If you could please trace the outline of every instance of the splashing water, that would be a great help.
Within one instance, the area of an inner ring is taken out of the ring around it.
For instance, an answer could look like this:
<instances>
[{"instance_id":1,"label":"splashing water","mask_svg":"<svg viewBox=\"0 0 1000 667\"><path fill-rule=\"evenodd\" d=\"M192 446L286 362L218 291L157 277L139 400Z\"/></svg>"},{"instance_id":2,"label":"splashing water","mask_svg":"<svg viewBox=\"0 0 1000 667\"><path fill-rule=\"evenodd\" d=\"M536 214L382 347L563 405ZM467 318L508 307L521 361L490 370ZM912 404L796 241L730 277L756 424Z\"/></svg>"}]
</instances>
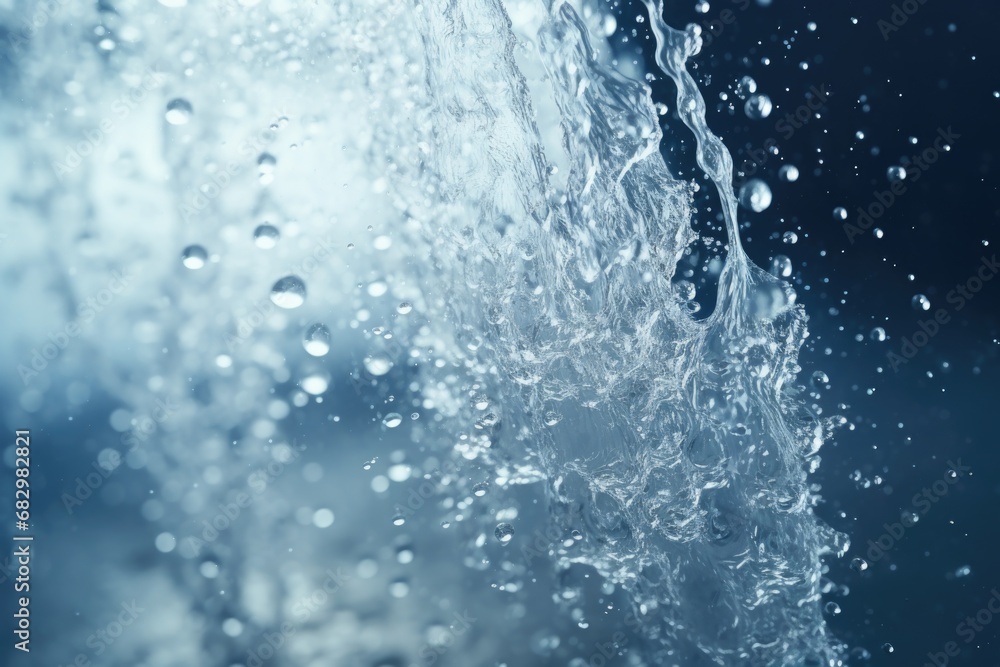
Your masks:
<instances>
[{"instance_id":1,"label":"splashing water","mask_svg":"<svg viewBox=\"0 0 1000 667\"><path fill-rule=\"evenodd\" d=\"M677 86L676 110L697 141L697 162L717 187L728 234L728 253L711 317L692 320L671 281L691 242L692 185L673 178L659 151L662 135L648 87L614 69L604 56L602 14L592 6L522 0L348 0L337 4L217 6L120 2L114 11L63 7L43 28L44 39L81 55L75 62L42 58L40 37L14 60L17 88L41 90L24 110L4 105L4 131L38 139L53 130L38 120L69 96L77 113L60 120L60 135L41 146L17 143L12 160L24 175L16 198L7 178L3 195L39 231L22 239L22 257L52 256L59 267L88 265L57 285L25 279L18 297L48 304L4 342L27 350L119 270L130 276L124 289L95 316L115 325L83 329L80 343L25 380L21 406L92 375L92 354L101 362L100 389L140 413L168 394L180 405L148 443L141 467L166 489L187 488L211 466L213 478L168 506L157 521L183 536L247 483L247 468L292 465L321 439L300 434L288 414L337 402L329 388L353 386L367 402L391 403L368 428L407 434L410 446L388 467L384 484L418 486L424 503L384 512L385 529L457 525L471 569L496 560L500 585L516 592L540 570L554 571L565 615L581 622L583 605L570 579L583 566L625 594L643 642L631 654L646 665L833 665L841 652L822 620L822 555L846 552L846 539L817 521L807 477L837 420L816 421L796 399L797 353L808 332L792 287L749 262L740 245L730 152L705 124L705 101L685 65L702 47L698 31L670 29L659 6L645 0L657 45L656 62ZM181 540L177 557L202 571L209 553L235 594L199 610L206 617L242 617L262 630L280 623L301 575L269 573L259 557L282 532L280 503L207 545ZM549 528L570 544L529 561L516 507L521 488L533 488L546 503ZM294 639L328 664L363 651L349 636L333 647L318 631ZM201 650L222 660L245 659L247 636L206 630ZM78 27L98 25L119 44L110 55L97 52ZM392 580L390 595L406 599L414 581ZM492 511L475 512L466 497L487 500ZM58 227L60 243L43 236L45 226Z\"/></svg>"}]
</instances>

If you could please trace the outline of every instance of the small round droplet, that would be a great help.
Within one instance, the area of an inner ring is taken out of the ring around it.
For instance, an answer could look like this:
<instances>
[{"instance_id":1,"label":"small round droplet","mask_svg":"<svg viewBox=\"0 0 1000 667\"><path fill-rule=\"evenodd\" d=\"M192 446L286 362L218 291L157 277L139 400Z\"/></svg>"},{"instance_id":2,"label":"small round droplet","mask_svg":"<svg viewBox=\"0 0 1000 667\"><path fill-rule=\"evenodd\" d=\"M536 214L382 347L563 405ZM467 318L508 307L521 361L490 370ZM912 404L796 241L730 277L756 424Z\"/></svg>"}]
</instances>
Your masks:
<instances>
[{"instance_id":1,"label":"small round droplet","mask_svg":"<svg viewBox=\"0 0 1000 667\"><path fill-rule=\"evenodd\" d=\"M836 207L833 211L833 216L835 220L842 221L846 220L848 216L847 210L843 207Z\"/></svg>"},{"instance_id":2,"label":"small round droplet","mask_svg":"<svg viewBox=\"0 0 1000 667\"><path fill-rule=\"evenodd\" d=\"M497 525L494 533L497 540L502 544L507 544L512 540L514 533L514 527L507 523L501 523Z\"/></svg>"},{"instance_id":3,"label":"small round droplet","mask_svg":"<svg viewBox=\"0 0 1000 667\"><path fill-rule=\"evenodd\" d=\"M296 276L290 275L280 279L273 285L270 297L272 302L281 308L292 309L302 306L306 298L306 286L304 282Z\"/></svg>"},{"instance_id":4,"label":"small round droplet","mask_svg":"<svg viewBox=\"0 0 1000 667\"><path fill-rule=\"evenodd\" d=\"M798 239L797 233L793 231L785 232L782 238L783 242L787 244L793 244L797 243Z\"/></svg>"},{"instance_id":5,"label":"small round droplet","mask_svg":"<svg viewBox=\"0 0 1000 667\"><path fill-rule=\"evenodd\" d=\"M767 118L771 113L773 107L771 99L767 95L761 94L750 95L745 104L744 110L748 118L755 120L759 120Z\"/></svg>"},{"instance_id":6,"label":"small round droplet","mask_svg":"<svg viewBox=\"0 0 1000 667\"><path fill-rule=\"evenodd\" d=\"M783 165L779 170L779 178L786 182L794 182L798 180L799 176L799 171L797 166L788 164L790 165Z\"/></svg>"},{"instance_id":7,"label":"small round droplet","mask_svg":"<svg viewBox=\"0 0 1000 667\"><path fill-rule=\"evenodd\" d=\"M892 654L895 650L892 644L887 642L881 646L883 652L887 654Z\"/></svg>"},{"instance_id":8,"label":"small round droplet","mask_svg":"<svg viewBox=\"0 0 1000 667\"><path fill-rule=\"evenodd\" d=\"M397 313L404 315L409 314L412 310L412 304L408 302L401 302L397 307Z\"/></svg>"},{"instance_id":9,"label":"small round droplet","mask_svg":"<svg viewBox=\"0 0 1000 667\"><path fill-rule=\"evenodd\" d=\"M193 107L186 99L180 98L176 98L168 102L166 107L165 120L172 125L183 125L189 122L193 113Z\"/></svg>"},{"instance_id":10,"label":"small round droplet","mask_svg":"<svg viewBox=\"0 0 1000 667\"><path fill-rule=\"evenodd\" d=\"M887 334L884 328L880 327L874 327L870 333L870 340L877 342L884 342L887 338Z\"/></svg>"},{"instance_id":11,"label":"small round droplet","mask_svg":"<svg viewBox=\"0 0 1000 667\"><path fill-rule=\"evenodd\" d=\"M812 382L813 386L818 388L829 384L830 380L827 374L821 370L817 370L812 375Z\"/></svg>"},{"instance_id":12,"label":"small round droplet","mask_svg":"<svg viewBox=\"0 0 1000 667\"><path fill-rule=\"evenodd\" d=\"M855 572L859 573L863 572L867 570L869 566L868 562L862 558L856 556L851 562L851 567Z\"/></svg>"},{"instance_id":13,"label":"small round droplet","mask_svg":"<svg viewBox=\"0 0 1000 667\"><path fill-rule=\"evenodd\" d=\"M906 179L906 171L903 167L896 165L898 166L892 166L887 169L887 178L891 184Z\"/></svg>"},{"instance_id":14,"label":"small round droplet","mask_svg":"<svg viewBox=\"0 0 1000 667\"><path fill-rule=\"evenodd\" d=\"M827 614L833 616L841 614L841 607L835 602L831 601L826 604L824 608Z\"/></svg>"},{"instance_id":15,"label":"small round droplet","mask_svg":"<svg viewBox=\"0 0 1000 667\"><path fill-rule=\"evenodd\" d=\"M308 327L304 333L303 338L303 346L307 353L315 357L321 357L326 355L330 351L332 338L329 328L322 324L316 323Z\"/></svg>"},{"instance_id":16,"label":"small round droplet","mask_svg":"<svg viewBox=\"0 0 1000 667\"><path fill-rule=\"evenodd\" d=\"M931 307L931 303L928 297L922 294L918 294L913 296L911 303L914 309L918 311L928 311Z\"/></svg>"},{"instance_id":17,"label":"small round droplet","mask_svg":"<svg viewBox=\"0 0 1000 667\"><path fill-rule=\"evenodd\" d=\"M329 375L323 372L317 372L306 376L301 380L300 385L303 391L314 396L319 396L326 392L329 387L330 379Z\"/></svg>"},{"instance_id":18,"label":"small round droplet","mask_svg":"<svg viewBox=\"0 0 1000 667\"><path fill-rule=\"evenodd\" d=\"M474 496L478 497L482 497L486 495L489 486L488 482L479 482L473 486L473 492Z\"/></svg>"},{"instance_id":19,"label":"small round droplet","mask_svg":"<svg viewBox=\"0 0 1000 667\"><path fill-rule=\"evenodd\" d=\"M740 188L739 197L740 204L747 209L758 213L767 209L772 204L772 193L768 185L763 181L759 179L751 179Z\"/></svg>"},{"instance_id":20,"label":"small round droplet","mask_svg":"<svg viewBox=\"0 0 1000 667\"><path fill-rule=\"evenodd\" d=\"M187 269L196 270L203 268L207 262L208 254L204 247L197 245L190 245L185 248L182 253L182 263Z\"/></svg>"},{"instance_id":21,"label":"small round droplet","mask_svg":"<svg viewBox=\"0 0 1000 667\"><path fill-rule=\"evenodd\" d=\"M405 519L402 515L397 513L393 518L392 522L394 526L401 526L405 524Z\"/></svg>"},{"instance_id":22,"label":"small round droplet","mask_svg":"<svg viewBox=\"0 0 1000 667\"><path fill-rule=\"evenodd\" d=\"M389 413L384 417L382 421L383 425L389 428L395 428L402 423L402 416L398 413Z\"/></svg>"},{"instance_id":23,"label":"small round droplet","mask_svg":"<svg viewBox=\"0 0 1000 667\"><path fill-rule=\"evenodd\" d=\"M275 247L280 237L280 233L278 229L272 225L268 224L260 224L254 231L253 237L256 247L267 250Z\"/></svg>"}]
</instances>

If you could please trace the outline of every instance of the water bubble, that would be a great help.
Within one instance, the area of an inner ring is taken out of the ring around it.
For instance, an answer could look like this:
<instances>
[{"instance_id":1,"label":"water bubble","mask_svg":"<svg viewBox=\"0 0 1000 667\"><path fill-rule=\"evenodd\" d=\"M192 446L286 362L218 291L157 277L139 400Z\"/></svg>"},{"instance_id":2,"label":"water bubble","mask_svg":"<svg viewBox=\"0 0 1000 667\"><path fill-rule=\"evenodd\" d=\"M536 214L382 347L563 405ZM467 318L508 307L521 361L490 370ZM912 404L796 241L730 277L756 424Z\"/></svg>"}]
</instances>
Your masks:
<instances>
[{"instance_id":1,"label":"water bubble","mask_svg":"<svg viewBox=\"0 0 1000 667\"><path fill-rule=\"evenodd\" d=\"M750 95L756 92L757 88L757 83L751 76L743 76L737 84L735 93L742 99L746 99Z\"/></svg>"},{"instance_id":2,"label":"water bubble","mask_svg":"<svg viewBox=\"0 0 1000 667\"><path fill-rule=\"evenodd\" d=\"M259 182L265 186L273 182L276 165L276 158L272 155L268 153L262 153L257 159Z\"/></svg>"},{"instance_id":3,"label":"water bubble","mask_svg":"<svg viewBox=\"0 0 1000 667\"><path fill-rule=\"evenodd\" d=\"M182 263L187 269L196 270L203 268L207 262L208 254L204 247L197 245L189 245L182 252Z\"/></svg>"},{"instance_id":4,"label":"water bubble","mask_svg":"<svg viewBox=\"0 0 1000 667\"><path fill-rule=\"evenodd\" d=\"M329 387L330 378L328 374L321 372L315 372L303 378L299 384L304 391L311 395L318 396L326 392Z\"/></svg>"},{"instance_id":5,"label":"water bubble","mask_svg":"<svg viewBox=\"0 0 1000 667\"><path fill-rule=\"evenodd\" d=\"M787 256L781 255L776 255L771 262L771 274L777 277L786 278L791 276L793 271L792 261Z\"/></svg>"},{"instance_id":6,"label":"water bubble","mask_svg":"<svg viewBox=\"0 0 1000 667\"><path fill-rule=\"evenodd\" d=\"M324 325L319 323L315 323L308 327L304 333L303 338L303 346L307 353L315 357L321 357L326 355L330 351L332 337L329 328Z\"/></svg>"},{"instance_id":7,"label":"water bubble","mask_svg":"<svg viewBox=\"0 0 1000 667\"><path fill-rule=\"evenodd\" d=\"M404 315L409 314L412 310L412 304L408 302L401 302L397 307L397 313Z\"/></svg>"},{"instance_id":8,"label":"water bubble","mask_svg":"<svg viewBox=\"0 0 1000 667\"><path fill-rule=\"evenodd\" d=\"M496 539L502 543L500 544L507 544L512 540L514 533L514 528L508 523L499 523L494 532Z\"/></svg>"},{"instance_id":9,"label":"water bubble","mask_svg":"<svg viewBox=\"0 0 1000 667\"><path fill-rule=\"evenodd\" d=\"M366 370L373 376L382 376L388 373L393 364L389 357L382 353L376 353L371 355L367 355L363 361Z\"/></svg>"},{"instance_id":10,"label":"water bubble","mask_svg":"<svg viewBox=\"0 0 1000 667\"><path fill-rule=\"evenodd\" d=\"M863 572L867 570L869 566L868 562L862 558L856 556L851 562L851 567L854 571L859 573Z\"/></svg>"},{"instance_id":11,"label":"water bubble","mask_svg":"<svg viewBox=\"0 0 1000 667\"><path fill-rule=\"evenodd\" d=\"M398 513L393 516L392 522L394 526L401 526L405 524L405 518L400 514Z\"/></svg>"},{"instance_id":12,"label":"water bubble","mask_svg":"<svg viewBox=\"0 0 1000 667\"><path fill-rule=\"evenodd\" d=\"M771 99L767 95L761 94L755 94L748 98L744 106L744 110L748 118L754 120L758 120L766 118L770 115L773 107Z\"/></svg>"},{"instance_id":13,"label":"water bubble","mask_svg":"<svg viewBox=\"0 0 1000 667\"><path fill-rule=\"evenodd\" d=\"M478 483L473 486L473 494L477 497L482 497L486 495L489 486L488 482L483 481Z\"/></svg>"},{"instance_id":14,"label":"water bubble","mask_svg":"<svg viewBox=\"0 0 1000 667\"><path fill-rule=\"evenodd\" d=\"M275 247L280 237L280 233L278 229L272 225L268 224L260 224L254 231L253 237L256 247L263 249L271 249Z\"/></svg>"},{"instance_id":15,"label":"water bubble","mask_svg":"<svg viewBox=\"0 0 1000 667\"><path fill-rule=\"evenodd\" d=\"M833 615L839 615L841 612L841 608L836 602L830 601L824 607L827 614Z\"/></svg>"},{"instance_id":16,"label":"water bubble","mask_svg":"<svg viewBox=\"0 0 1000 667\"><path fill-rule=\"evenodd\" d=\"M971 567L967 565L959 566L953 573L954 578L963 578L969 576L971 573Z\"/></svg>"},{"instance_id":17,"label":"water bubble","mask_svg":"<svg viewBox=\"0 0 1000 667\"><path fill-rule=\"evenodd\" d=\"M273 285L270 297L272 302L281 308L290 309L298 308L305 302L306 296L306 285L298 276L290 275L280 279Z\"/></svg>"},{"instance_id":18,"label":"water bubble","mask_svg":"<svg viewBox=\"0 0 1000 667\"><path fill-rule=\"evenodd\" d=\"M798 180L799 176L799 169L794 165L787 164L789 165L783 165L779 170L778 174L780 179L786 182L794 182Z\"/></svg>"},{"instance_id":19,"label":"water bubble","mask_svg":"<svg viewBox=\"0 0 1000 667\"><path fill-rule=\"evenodd\" d=\"M793 231L785 232L782 238L783 242L787 244L793 244L797 243L798 239L798 235Z\"/></svg>"},{"instance_id":20,"label":"water bubble","mask_svg":"<svg viewBox=\"0 0 1000 667\"><path fill-rule=\"evenodd\" d=\"M398 426L402 423L402 416L398 413L389 413L384 417L382 421L383 425L389 428L394 428Z\"/></svg>"},{"instance_id":21,"label":"water bubble","mask_svg":"<svg viewBox=\"0 0 1000 667\"><path fill-rule=\"evenodd\" d=\"M889 654L894 653L895 649L891 643L886 642L882 644L882 649L884 653Z\"/></svg>"},{"instance_id":22,"label":"water bubble","mask_svg":"<svg viewBox=\"0 0 1000 667\"><path fill-rule=\"evenodd\" d=\"M884 328L880 327L874 327L870 333L870 340L877 342L884 342L887 338L887 334Z\"/></svg>"},{"instance_id":23,"label":"water bubble","mask_svg":"<svg viewBox=\"0 0 1000 667\"><path fill-rule=\"evenodd\" d=\"M887 177L890 183L898 182L904 180L906 177L906 170L900 166L892 166L887 169Z\"/></svg>"},{"instance_id":24,"label":"water bubble","mask_svg":"<svg viewBox=\"0 0 1000 667\"><path fill-rule=\"evenodd\" d=\"M847 210L843 207L836 207L833 211L833 216L835 220L842 221L847 219L848 215Z\"/></svg>"},{"instance_id":25,"label":"water bubble","mask_svg":"<svg viewBox=\"0 0 1000 667\"><path fill-rule=\"evenodd\" d=\"M930 311L931 305L929 298L923 294L917 294L912 297L911 304L913 308L918 311Z\"/></svg>"},{"instance_id":26,"label":"water bubble","mask_svg":"<svg viewBox=\"0 0 1000 667\"><path fill-rule=\"evenodd\" d=\"M193 107L186 99L180 98L176 98L168 102L166 109L165 118L168 123L172 125L183 125L188 123L193 113Z\"/></svg>"},{"instance_id":27,"label":"water bubble","mask_svg":"<svg viewBox=\"0 0 1000 667\"><path fill-rule=\"evenodd\" d=\"M763 181L759 179L751 179L740 188L739 197L740 204L747 209L758 213L767 209L770 205L772 201L772 193L768 185Z\"/></svg>"}]
</instances>

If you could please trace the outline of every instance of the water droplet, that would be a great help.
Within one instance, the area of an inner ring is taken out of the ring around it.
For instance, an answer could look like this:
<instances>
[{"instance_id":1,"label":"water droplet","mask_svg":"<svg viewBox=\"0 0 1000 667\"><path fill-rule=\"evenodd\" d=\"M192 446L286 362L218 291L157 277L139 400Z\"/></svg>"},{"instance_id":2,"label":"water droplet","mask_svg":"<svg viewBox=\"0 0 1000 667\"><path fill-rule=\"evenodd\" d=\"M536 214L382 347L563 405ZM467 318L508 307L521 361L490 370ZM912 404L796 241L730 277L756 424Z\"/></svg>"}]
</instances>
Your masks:
<instances>
[{"instance_id":1,"label":"water droplet","mask_svg":"<svg viewBox=\"0 0 1000 667\"><path fill-rule=\"evenodd\" d=\"M770 115L773 107L771 99L767 95L761 94L755 94L748 98L744 106L744 110L748 118L754 120L758 120L766 118Z\"/></svg>"},{"instance_id":2,"label":"water droplet","mask_svg":"<svg viewBox=\"0 0 1000 667\"><path fill-rule=\"evenodd\" d=\"M272 302L282 308L289 309L299 308L305 302L306 296L306 285L301 279L294 275L290 275L280 279L273 285L270 297Z\"/></svg>"},{"instance_id":3,"label":"water droplet","mask_svg":"<svg viewBox=\"0 0 1000 667\"><path fill-rule=\"evenodd\" d=\"M913 296L911 303L914 309L918 311L928 311L931 307L931 303L928 297L922 294L917 294Z\"/></svg>"},{"instance_id":4,"label":"water droplet","mask_svg":"<svg viewBox=\"0 0 1000 667\"><path fill-rule=\"evenodd\" d=\"M785 232L782 238L783 242L787 244L793 244L797 243L798 239L798 235L793 231Z\"/></svg>"},{"instance_id":5,"label":"water droplet","mask_svg":"<svg viewBox=\"0 0 1000 667\"><path fill-rule=\"evenodd\" d=\"M890 183L901 181L906 178L906 170L900 166L892 166L887 169L887 177Z\"/></svg>"},{"instance_id":6,"label":"water droplet","mask_svg":"<svg viewBox=\"0 0 1000 667\"><path fill-rule=\"evenodd\" d=\"M196 270L203 268L207 262L208 254L204 247L197 245L191 245L182 250L182 263L187 269Z\"/></svg>"},{"instance_id":7,"label":"water droplet","mask_svg":"<svg viewBox=\"0 0 1000 667\"><path fill-rule=\"evenodd\" d=\"M790 165L783 165L779 170L779 178L786 182L794 182L798 180L799 176L799 171L797 166L788 164Z\"/></svg>"},{"instance_id":8,"label":"water droplet","mask_svg":"<svg viewBox=\"0 0 1000 667\"><path fill-rule=\"evenodd\" d=\"M747 209L758 213L767 209L770 205L772 201L772 193L768 185L763 181L759 179L751 179L740 188L739 196L740 204Z\"/></svg>"},{"instance_id":9,"label":"water droplet","mask_svg":"<svg viewBox=\"0 0 1000 667\"><path fill-rule=\"evenodd\" d=\"M253 236L256 247L263 249L271 249L275 247L280 237L280 233L277 228L269 224L262 224L255 228Z\"/></svg>"},{"instance_id":10,"label":"water droplet","mask_svg":"<svg viewBox=\"0 0 1000 667\"><path fill-rule=\"evenodd\" d=\"M776 255L771 262L771 274L777 277L786 278L791 276L793 271L792 261L787 256L781 255Z\"/></svg>"},{"instance_id":11,"label":"water droplet","mask_svg":"<svg viewBox=\"0 0 1000 667\"><path fill-rule=\"evenodd\" d=\"M382 376L388 373L393 364L387 355L380 353L365 356L363 362L366 369L372 376Z\"/></svg>"},{"instance_id":12,"label":"water droplet","mask_svg":"<svg viewBox=\"0 0 1000 667\"><path fill-rule=\"evenodd\" d=\"M884 653L889 654L893 653L895 650L892 644L887 642L886 642L881 647Z\"/></svg>"},{"instance_id":13,"label":"water droplet","mask_svg":"<svg viewBox=\"0 0 1000 667\"><path fill-rule=\"evenodd\" d=\"M835 220L842 221L847 219L848 215L847 210L843 207L836 207L833 211L833 216Z\"/></svg>"},{"instance_id":14,"label":"water droplet","mask_svg":"<svg viewBox=\"0 0 1000 667\"><path fill-rule=\"evenodd\" d=\"M851 567L854 571L859 573L867 570L869 566L868 562L862 558L856 556L851 562Z\"/></svg>"},{"instance_id":15,"label":"water droplet","mask_svg":"<svg viewBox=\"0 0 1000 667\"><path fill-rule=\"evenodd\" d=\"M404 315L409 314L412 310L412 304L408 302L401 302L397 307L397 313Z\"/></svg>"},{"instance_id":16,"label":"water droplet","mask_svg":"<svg viewBox=\"0 0 1000 667\"><path fill-rule=\"evenodd\" d=\"M477 497L482 497L486 495L489 486L488 482L479 482L473 486L473 494Z\"/></svg>"},{"instance_id":17,"label":"water droplet","mask_svg":"<svg viewBox=\"0 0 1000 667\"><path fill-rule=\"evenodd\" d=\"M824 607L826 612L830 615L839 615L841 612L841 608L836 602L830 601Z\"/></svg>"},{"instance_id":18,"label":"water droplet","mask_svg":"<svg viewBox=\"0 0 1000 667\"><path fill-rule=\"evenodd\" d=\"M822 387L829 384L830 380L827 374L821 370L817 370L812 375L812 382L815 387Z\"/></svg>"},{"instance_id":19,"label":"water droplet","mask_svg":"<svg viewBox=\"0 0 1000 667\"><path fill-rule=\"evenodd\" d=\"M320 372L315 372L303 378L300 383L301 388L310 395L319 396L328 390L330 378L326 373Z\"/></svg>"},{"instance_id":20,"label":"water droplet","mask_svg":"<svg viewBox=\"0 0 1000 667\"><path fill-rule=\"evenodd\" d=\"M507 544L512 540L514 533L514 527L507 523L499 523L494 532L496 539L502 543L500 544Z\"/></svg>"},{"instance_id":21,"label":"water droplet","mask_svg":"<svg viewBox=\"0 0 1000 667\"><path fill-rule=\"evenodd\" d=\"M870 340L877 342L883 342L887 339L887 335L885 329L881 327L874 327L870 333Z\"/></svg>"},{"instance_id":22,"label":"water droplet","mask_svg":"<svg viewBox=\"0 0 1000 667\"><path fill-rule=\"evenodd\" d=\"M166 109L165 118L168 123L172 125L183 125L189 122L193 113L193 107L186 99L180 98L176 98L168 102Z\"/></svg>"},{"instance_id":23,"label":"water droplet","mask_svg":"<svg viewBox=\"0 0 1000 667\"><path fill-rule=\"evenodd\" d=\"M268 153L262 153L257 159L259 182L265 186L273 182L276 165L276 158L272 155Z\"/></svg>"},{"instance_id":24,"label":"water droplet","mask_svg":"<svg viewBox=\"0 0 1000 667\"><path fill-rule=\"evenodd\" d=\"M405 524L405 518L400 514L398 513L393 517L392 522L394 526L401 526Z\"/></svg>"},{"instance_id":25,"label":"water droplet","mask_svg":"<svg viewBox=\"0 0 1000 667\"><path fill-rule=\"evenodd\" d=\"M303 338L303 345L307 353L312 356L319 357L325 356L330 350L332 337L329 328L322 324L316 323L308 327L304 333Z\"/></svg>"},{"instance_id":26,"label":"water droplet","mask_svg":"<svg viewBox=\"0 0 1000 667\"><path fill-rule=\"evenodd\" d=\"M679 280L674 283L674 288L679 298L685 302L693 300L696 296L696 287L692 282L685 280Z\"/></svg>"},{"instance_id":27,"label":"water droplet","mask_svg":"<svg viewBox=\"0 0 1000 667\"><path fill-rule=\"evenodd\" d=\"M402 423L402 416L398 413L389 413L384 417L382 421L383 425L389 428L394 428L398 426Z\"/></svg>"},{"instance_id":28,"label":"water droplet","mask_svg":"<svg viewBox=\"0 0 1000 667\"><path fill-rule=\"evenodd\" d=\"M743 76L737 84L735 92L741 99L745 99L750 95L756 92L757 88L757 83L751 76Z\"/></svg>"}]
</instances>

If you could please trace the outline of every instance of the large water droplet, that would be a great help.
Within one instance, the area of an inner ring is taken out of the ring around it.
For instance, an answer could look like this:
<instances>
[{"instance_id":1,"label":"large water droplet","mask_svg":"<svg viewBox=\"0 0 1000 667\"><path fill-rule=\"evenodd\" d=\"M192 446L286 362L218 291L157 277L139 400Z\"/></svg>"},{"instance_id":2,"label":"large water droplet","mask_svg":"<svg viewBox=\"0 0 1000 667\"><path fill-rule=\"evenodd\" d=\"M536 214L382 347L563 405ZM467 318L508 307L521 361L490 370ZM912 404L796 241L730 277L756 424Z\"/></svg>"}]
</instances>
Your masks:
<instances>
[{"instance_id":1,"label":"large water droplet","mask_svg":"<svg viewBox=\"0 0 1000 667\"><path fill-rule=\"evenodd\" d=\"M303 340L303 345L307 353L312 356L319 357L325 356L330 350L332 337L329 328L322 324L316 323L308 327L304 333Z\"/></svg>"},{"instance_id":2,"label":"large water droplet","mask_svg":"<svg viewBox=\"0 0 1000 667\"><path fill-rule=\"evenodd\" d=\"M402 416L398 413L389 413L384 417L382 421L383 425L389 428L395 428L399 426L402 422Z\"/></svg>"},{"instance_id":3,"label":"large water droplet","mask_svg":"<svg viewBox=\"0 0 1000 667\"><path fill-rule=\"evenodd\" d=\"M766 118L770 115L773 107L771 100L767 95L759 94L750 96L746 102L744 108L747 117L753 120L758 120Z\"/></svg>"},{"instance_id":4,"label":"large water droplet","mask_svg":"<svg viewBox=\"0 0 1000 667\"><path fill-rule=\"evenodd\" d=\"M502 543L500 544L507 544L512 540L514 533L514 528L508 523L499 523L494 532L496 539Z\"/></svg>"},{"instance_id":5,"label":"large water droplet","mask_svg":"<svg viewBox=\"0 0 1000 667\"><path fill-rule=\"evenodd\" d=\"M203 268L207 262L208 254L204 247L197 245L189 245L182 252L182 262L185 267L192 270L197 270Z\"/></svg>"},{"instance_id":6,"label":"large water droplet","mask_svg":"<svg viewBox=\"0 0 1000 667\"><path fill-rule=\"evenodd\" d=\"M254 231L254 241L257 248L264 249L271 249L275 247L280 237L280 233L277 228L269 224L260 224Z\"/></svg>"},{"instance_id":7,"label":"large water droplet","mask_svg":"<svg viewBox=\"0 0 1000 667\"><path fill-rule=\"evenodd\" d=\"M289 309L299 308L305 302L306 294L306 286L304 282L296 276L287 276L280 279L273 285L270 297L272 302L282 308Z\"/></svg>"},{"instance_id":8,"label":"large water droplet","mask_svg":"<svg viewBox=\"0 0 1000 667\"><path fill-rule=\"evenodd\" d=\"M193 106L185 99L179 97L168 102L166 109L165 118L168 123L174 125L183 125L189 122L193 113Z\"/></svg>"},{"instance_id":9,"label":"large water droplet","mask_svg":"<svg viewBox=\"0 0 1000 667\"><path fill-rule=\"evenodd\" d=\"M797 166L788 164L790 165L783 165L779 170L779 178L786 182L794 182L798 180L799 176L799 171Z\"/></svg>"},{"instance_id":10,"label":"large water droplet","mask_svg":"<svg viewBox=\"0 0 1000 667\"><path fill-rule=\"evenodd\" d=\"M772 193L768 185L763 181L759 179L751 179L740 188L739 197L740 204L747 209L758 213L767 209L770 205L772 201Z\"/></svg>"},{"instance_id":11,"label":"large water droplet","mask_svg":"<svg viewBox=\"0 0 1000 667\"><path fill-rule=\"evenodd\" d=\"M380 353L376 353L371 355L366 356L363 361L366 369L372 376L382 376L388 373L393 364L387 355Z\"/></svg>"}]
</instances>

